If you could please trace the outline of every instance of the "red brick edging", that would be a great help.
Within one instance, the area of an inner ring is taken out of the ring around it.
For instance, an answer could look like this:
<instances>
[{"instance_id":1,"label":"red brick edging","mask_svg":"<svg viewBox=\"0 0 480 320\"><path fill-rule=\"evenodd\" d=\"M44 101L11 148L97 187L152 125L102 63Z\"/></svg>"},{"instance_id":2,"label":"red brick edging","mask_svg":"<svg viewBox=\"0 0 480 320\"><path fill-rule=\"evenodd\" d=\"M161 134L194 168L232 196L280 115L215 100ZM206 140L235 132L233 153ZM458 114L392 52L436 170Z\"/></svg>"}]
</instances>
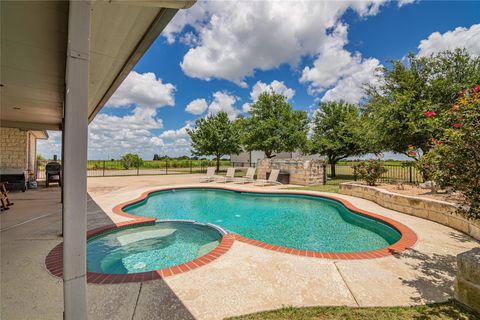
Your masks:
<instances>
[{"instance_id":1,"label":"red brick edging","mask_svg":"<svg viewBox=\"0 0 480 320\"><path fill-rule=\"evenodd\" d=\"M198 258L182 264L157 270L147 272L130 274L110 274L87 272L87 283L106 284L134 282L139 282L163 278L196 269L213 261L228 251L234 242L234 236L231 234L224 234L218 246L208 253ZM52 249L46 258L45 263L47 270L53 275L59 277L63 277L63 242ZM145 224L145 221L130 221L104 227L98 228L88 232L87 238L89 238L109 230L115 229L131 225ZM155 223L155 219L148 219L147 225Z\"/></svg>"},{"instance_id":2,"label":"red brick edging","mask_svg":"<svg viewBox=\"0 0 480 320\"><path fill-rule=\"evenodd\" d=\"M163 278L195 269L211 262L227 252L236 240L262 248L266 249L299 256L328 259L368 259L384 257L400 253L413 246L417 240L415 232L405 225L395 220L357 208L348 201L338 197L296 192L278 192L246 191L242 190L241 192L296 195L304 195L329 199L339 202L352 212L381 221L397 230L401 235L400 240L390 246L372 251L362 252L343 253L321 252L306 250L299 250L270 244L245 237L234 233L224 234L220 243L214 250L196 259L176 266L148 272L131 274L108 274L87 272L87 283L107 284L133 282L145 281ZM116 214L135 220L109 225L88 231L87 238L91 237L110 230L135 225L147 225L155 223L156 219L132 215L123 211L124 207L146 199L152 193L174 189L191 189L195 188L208 189L218 189L236 191L231 189L213 186L192 187L188 186L160 189L144 192L139 197L116 206L111 210ZM47 256L45 262L48 271L54 276L63 277L63 243L59 243Z\"/></svg>"},{"instance_id":3,"label":"red brick edging","mask_svg":"<svg viewBox=\"0 0 480 320\"><path fill-rule=\"evenodd\" d=\"M246 243L266 249L295 255L328 259L365 259L378 258L400 253L413 246L417 240L417 236L414 231L405 225L395 220L355 207L353 204L346 200L335 196L317 195L311 193L295 192L279 192L275 190L261 191L237 190L226 188L219 186L203 186L199 187L185 186L180 186L176 187L168 187L149 191L142 193L139 197L118 205L113 208L114 213L131 218L138 218L138 216L130 215L122 210L127 206L145 200L151 194L157 192L175 189L192 189L196 188L203 189L218 189L230 191L238 191L246 193L274 194L303 195L329 199L340 203L352 212L378 220L390 226L396 230L401 234L400 240L393 244L387 247L371 251L363 252L343 253L321 252L306 250L300 250L274 245L259 241L236 234L234 234L234 239Z\"/></svg>"}]
</instances>

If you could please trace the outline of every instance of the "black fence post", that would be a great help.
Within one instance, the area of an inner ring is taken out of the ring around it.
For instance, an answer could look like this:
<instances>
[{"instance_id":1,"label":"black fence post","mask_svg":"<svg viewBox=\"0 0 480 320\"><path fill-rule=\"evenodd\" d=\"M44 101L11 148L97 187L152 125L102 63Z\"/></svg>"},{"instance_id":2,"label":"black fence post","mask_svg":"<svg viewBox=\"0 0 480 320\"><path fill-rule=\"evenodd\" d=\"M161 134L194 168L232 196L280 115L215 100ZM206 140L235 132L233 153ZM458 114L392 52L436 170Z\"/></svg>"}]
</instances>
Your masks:
<instances>
[{"instance_id":1,"label":"black fence post","mask_svg":"<svg viewBox=\"0 0 480 320\"><path fill-rule=\"evenodd\" d=\"M140 165L138 162L137 167L137 176L139 176L139 171Z\"/></svg>"},{"instance_id":2,"label":"black fence post","mask_svg":"<svg viewBox=\"0 0 480 320\"><path fill-rule=\"evenodd\" d=\"M192 162L190 159L189 163L190 169L190 174L192 174Z\"/></svg>"},{"instance_id":3,"label":"black fence post","mask_svg":"<svg viewBox=\"0 0 480 320\"><path fill-rule=\"evenodd\" d=\"M322 164L323 176L323 180L322 184L325 185L326 185L327 181L327 173L326 169L327 171L326 167L327 167L325 163Z\"/></svg>"},{"instance_id":4,"label":"black fence post","mask_svg":"<svg viewBox=\"0 0 480 320\"><path fill-rule=\"evenodd\" d=\"M166 158L165 163L165 170L167 176L168 174L168 161Z\"/></svg>"},{"instance_id":5,"label":"black fence post","mask_svg":"<svg viewBox=\"0 0 480 320\"><path fill-rule=\"evenodd\" d=\"M102 176L105 177L105 165L106 163L104 159L103 162L103 171Z\"/></svg>"},{"instance_id":6,"label":"black fence post","mask_svg":"<svg viewBox=\"0 0 480 320\"><path fill-rule=\"evenodd\" d=\"M413 182L412 177L412 165L410 165L409 168L409 182L412 183Z\"/></svg>"}]
</instances>

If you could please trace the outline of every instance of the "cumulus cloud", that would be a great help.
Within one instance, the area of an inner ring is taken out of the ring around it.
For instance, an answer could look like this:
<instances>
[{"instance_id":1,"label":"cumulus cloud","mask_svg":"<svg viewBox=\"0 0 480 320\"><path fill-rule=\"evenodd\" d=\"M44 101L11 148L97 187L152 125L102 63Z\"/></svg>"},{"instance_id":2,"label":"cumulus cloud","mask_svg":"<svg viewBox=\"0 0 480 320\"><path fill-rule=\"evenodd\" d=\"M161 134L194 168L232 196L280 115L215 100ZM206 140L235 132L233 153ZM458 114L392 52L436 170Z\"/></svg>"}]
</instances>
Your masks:
<instances>
[{"instance_id":1,"label":"cumulus cloud","mask_svg":"<svg viewBox=\"0 0 480 320\"><path fill-rule=\"evenodd\" d=\"M338 21L347 10L351 9L361 16L375 15L384 1L257 1L253 2L237 1L207 1L197 3L193 8L179 12L163 34L171 44L186 26L192 27L196 34L195 41L188 41L192 46L184 57L181 66L186 75L206 80L217 78L229 80L245 88L247 86L243 78L254 75L255 70L268 70L287 63L295 67L303 56L317 54L330 36L327 31L336 25Z\"/></svg>"},{"instance_id":2,"label":"cumulus cloud","mask_svg":"<svg viewBox=\"0 0 480 320\"><path fill-rule=\"evenodd\" d=\"M174 94L175 92L175 85L168 83L163 83L161 79L157 78L155 74L151 72L140 74L132 70L126 78L106 104L109 107L127 107L133 105L138 107L157 108L165 106L171 106L175 104Z\"/></svg>"},{"instance_id":3,"label":"cumulus cloud","mask_svg":"<svg viewBox=\"0 0 480 320\"><path fill-rule=\"evenodd\" d=\"M208 114L214 115L220 112L226 112L230 119L235 119L240 112L235 106L236 101L237 103L238 98L226 92L218 91L213 94L213 98L212 102L208 105Z\"/></svg>"},{"instance_id":4,"label":"cumulus cloud","mask_svg":"<svg viewBox=\"0 0 480 320\"><path fill-rule=\"evenodd\" d=\"M400 7L410 4L412 4L418 1L416 0L399 0L397 3L398 7Z\"/></svg>"},{"instance_id":5,"label":"cumulus cloud","mask_svg":"<svg viewBox=\"0 0 480 320\"><path fill-rule=\"evenodd\" d=\"M438 32L431 33L428 38L421 41L418 47L419 51L418 56L427 56L445 50L453 50L457 48L464 48L472 54L477 56L480 55L480 24L474 24L470 28L458 27L452 31L448 31L442 34Z\"/></svg>"},{"instance_id":6,"label":"cumulus cloud","mask_svg":"<svg viewBox=\"0 0 480 320\"><path fill-rule=\"evenodd\" d=\"M185 110L187 112L196 115L200 115L204 113L207 109L208 108L208 104L206 100L204 99L195 99L188 104Z\"/></svg>"},{"instance_id":7,"label":"cumulus cloud","mask_svg":"<svg viewBox=\"0 0 480 320\"><path fill-rule=\"evenodd\" d=\"M241 111L236 108L235 105L239 98L227 92L223 91L217 91L212 94L212 98L209 104L206 99L196 99L190 102L187 106L185 110L190 113L196 115L201 115L205 113L209 115L215 115L222 111L227 113L230 118L233 119L237 117L241 112Z\"/></svg>"},{"instance_id":8,"label":"cumulus cloud","mask_svg":"<svg viewBox=\"0 0 480 320\"><path fill-rule=\"evenodd\" d=\"M192 127L191 123L187 123L185 126L179 129L175 130L167 130L161 133L159 137L161 138L168 139L174 139L172 140L183 139L188 140L189 136L187 130L192 128Z\"/></svg>"},{"instance_id":9,"label":"cumulus cloud","mask_svg":"<svg viewBox=\"0 0 480 320\"><path fill-rule=\"evenodd\" d=\"M269 84L259 81L254 85L250 94L252 101L256 101L261 93L265 92L269 92L272 91L276 93L281 94L287 98L287 100L289 100L294 96L295 92L296 91L286 86L283 81L274 80Z\"/></svg>"},{"instance_id":10,"label":"cumulus cloud","mask_svg":"<svg viewBox=\"0 0 480 320\"><path fill-rule=\"evenodd\" d=\"M281 94L286 97L287 100L289 100L295 95L295 90L286 86L283 81L274 80L269 84L265 83L261 81L257 81L250 92L251 102L244 103L242 106L242 111L245 113L250 111L252 103L256 102L261 93L266 92L270 92L272 91L276 93Z\"/></svg>"},{"instance_id":11,"label":"cumulus cloud","mask_svg":"<svg viewBox=\"0 0 480 320\"><path fill-rule=\"evenodd\" d=\"M343 47L348 43L347 36L347 25L343 24L337 24L333 30L328 41L325 42L321 51L317 56L312 66L305 67L299 82L308 83L310 93L316 93L325 92L322 100L342 100L353 103L358 103L364 96L364 84L378 85L378 69L381 65L377 59L373 58L364 59L359 52L352 54Z\"/></svg>"}]
</instances>

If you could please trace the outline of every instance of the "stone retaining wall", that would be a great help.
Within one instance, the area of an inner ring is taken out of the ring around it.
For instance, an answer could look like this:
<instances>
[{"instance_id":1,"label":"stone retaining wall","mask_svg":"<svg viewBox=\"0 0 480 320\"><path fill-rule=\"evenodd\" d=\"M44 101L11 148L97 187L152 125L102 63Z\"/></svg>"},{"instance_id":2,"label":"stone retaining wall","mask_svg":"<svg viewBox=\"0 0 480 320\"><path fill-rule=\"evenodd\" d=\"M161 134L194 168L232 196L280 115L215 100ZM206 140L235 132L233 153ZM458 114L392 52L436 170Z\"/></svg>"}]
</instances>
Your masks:
<instances>
[{"instance_id":1,"label":"stone retaining wall","mask_svg":"<svg viewBox=\"0 0 480 320\"><path fill-rule=\"evenodd\" d=\"M458 264L457 276L455 280L455 298L462 303L475 310L480 313L480 248L476 248L469 251L462 253L457 256L457 266Z\"/></svg>"},{"instance_id":2,"label":"stone retaining wall","mask_svg":"<svg viewBox=\"0 0 480 320\"><path fill-rule=\"evenodd\" d=\"M256 167L257 169L257 177L260 179L266 179L266 174L273 169L278 169L282 172L289 172L289 180L290 184L301 185L309 185L324 184L324 162L320 160L307 160L285 159L263 159L257 161Z\"/></svg>"},{"instance_id":3,"label":"stone retaining wall","mask_svg":"<svg viewBox=\"0 0 480 320\"><path fill-rule=\"evenodd\" d=\"M468 220L462 216L456 213L456 206L448 202L411 196L390 192L380 188L363 185L356 183L342 183L340 186L340 193L343 194L362 198L373 201L382 206L390 209L436 222L467 234L480 241L480 220Z\"/></svg>"}]
</instances>

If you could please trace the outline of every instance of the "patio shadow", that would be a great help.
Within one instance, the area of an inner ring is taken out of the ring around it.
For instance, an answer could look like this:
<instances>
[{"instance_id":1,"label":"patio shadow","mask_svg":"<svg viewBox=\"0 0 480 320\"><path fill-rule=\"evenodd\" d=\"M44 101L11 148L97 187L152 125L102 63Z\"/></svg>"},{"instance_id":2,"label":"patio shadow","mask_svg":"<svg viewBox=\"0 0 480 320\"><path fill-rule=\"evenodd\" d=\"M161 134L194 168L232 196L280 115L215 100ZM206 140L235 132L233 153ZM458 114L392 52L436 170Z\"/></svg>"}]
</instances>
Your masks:
<instances>
[{"instance_id":1,"label":"patio shadow","mask_svg":"<svg viewBox=\"0 0 480 320\"><path fill-rule=\"evenodd\" d=\"M417 303L432 303L442 301L446 301L452 298L453 294L453 280L456 274L456 256L449 254L434 254L428 255L410 248L395 258L401 258L409 265L421 274L413 279L409 279L399 278L404 285L415 288L418 294L418 297L411 297L412 302Z\"/></svg>"},{"instance_id":2,"label":"patio shadow","mask_svg":"<svg viewBox=\"0 0 480 320\"><path fill-rule=\"evenodd\" d=\"M89 319L113 319L113 318L138 320L142 319L175 320L194 320L195 318L175 293L163 279L158 279L141 283L134 283L114 284L106 285L88 284ZM87 212L87 222L89 230L114 223L98 204L88 195Z\"/></svg>"}]
</instances>

